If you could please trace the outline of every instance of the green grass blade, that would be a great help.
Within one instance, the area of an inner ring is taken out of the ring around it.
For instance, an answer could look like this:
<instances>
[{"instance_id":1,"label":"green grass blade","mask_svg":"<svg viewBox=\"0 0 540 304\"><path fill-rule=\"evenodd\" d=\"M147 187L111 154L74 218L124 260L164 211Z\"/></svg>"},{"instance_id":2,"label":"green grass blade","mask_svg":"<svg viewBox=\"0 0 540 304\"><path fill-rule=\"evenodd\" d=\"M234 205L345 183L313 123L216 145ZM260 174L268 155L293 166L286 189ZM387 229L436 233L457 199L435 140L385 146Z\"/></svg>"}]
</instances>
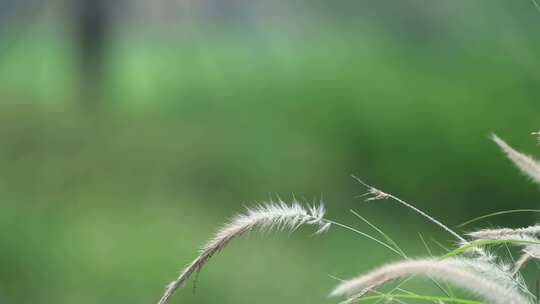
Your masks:
<instances>
[{"instance_id":1,"label":"green grass blade","mask_svg":"<svg viewBox=\"0 0 540 304\"><path fill-rule=\"evenodd\" d=\"M513 240L483 240L472 242L466 245L456 249L448 253L441 258L443 259L453 257L463 253L473 248L477 247L493 245L514 244L527 244L540 245L540 242L533 241L519 240Z\"/></svg>"},{"instance_id":2,"label":"green grass blade","mask_svg":"<svg viewBox=\"0 0 540 304\"><path fill-rule=\"evenodd\" d=\"M386 240L389 245L393 246L396 250L400 252L404 258L407 258L407 255L405 253L395 241L383 231L375 225L373 224L365 218L358 213L351 209L350 208L350 212L374 229L377 232Z\"/></svg>"},{"instance_id":3,"label":"green grass blade","mask_svg":"<svg viewBox=\"0 0 540 304\"><path fill-rule=\"evenodd\" d=\"M443 303L464 304L485 304L482 302L472 300L453 298L433 296L429 296L410 294L400 294L388 295L384 294L382 295L378 295L368 296L357 299L358 302L362 301L366 301L384 299L397 299L416 300L430 302L436 302L438 301Z\"/></svg>"},{"instance_id":4,"label":"green grass blade","mask_svg":"<svg viewBox=\"0 0 540 304\"><path fill-rule=\"evenodd\" d=\"M500 211L480 216L467 221L456 226L457 228L461 228L468 225L481 220L492 217L496 216L501 215L516 213L529 212L540 213L540 210L536 209L516 209L512 210Z\"/></svg>"}]
</instances>

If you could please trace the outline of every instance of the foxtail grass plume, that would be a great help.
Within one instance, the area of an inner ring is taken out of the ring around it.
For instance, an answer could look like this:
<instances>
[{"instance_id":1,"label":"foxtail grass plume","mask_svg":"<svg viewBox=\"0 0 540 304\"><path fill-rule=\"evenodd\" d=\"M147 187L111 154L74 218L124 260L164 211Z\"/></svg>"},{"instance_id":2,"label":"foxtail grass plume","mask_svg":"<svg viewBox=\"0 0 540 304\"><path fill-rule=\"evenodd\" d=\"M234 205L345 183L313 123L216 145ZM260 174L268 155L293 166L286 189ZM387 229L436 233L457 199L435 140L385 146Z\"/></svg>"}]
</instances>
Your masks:
<instances>
[{"instance_id":1,"label":"foxtail grass plume","mask_svg":"<svg viewBox=\"0 0 540 304\"><path fill-rule=\"evenodd\" d=\"M331 292L331 296L347 295L349 297L346 303L350 303L360 298L364 295L388 283L396 280L413 276L420 276L448 282L466 290L476 295L493 304L533 304L533 300L523 293L510 281L505 280L501 281L498 276L490 275L500 270L494 266L487 263L481 266L486 271L478 272L479 262L475 260L470 260L462 258L450 258L442 260L438 259L429 258L427 259L409 260L385 265L370 272L347 281L342 282Z\"/></svg>"},{"instance_id":2,"label":"foxtail grass plume","mask_svg":"<svg viewBox=\"0 0 540 304\"><path fill-rule=\"evenodd\" d=\"M514 265L514 276L531 260L534 259L540 260L540 240L538 237L540 234L540 225L536 225L527 227L514 229L509 228L489 229L484 229L477 231L468 233L468 235L477 241L509 241L508 245L518 246L523 248L523 253Z\"/></svg>"},{"instance_id":3,"label":"foxtail grass plume","mask_svg":"<svg viewBox=\"0 0 540 304\"><path fill-rule=\"evenodd\" d=\"M534 225L528 227L512 229L510 228L488 229L484 229L468 233L467 235L475 239L484 239L497 240L512 239L524 237L533 237L540 236L540 225Z\"/></svg>"},{"instance_id":4,"label":"foxtail grass plume","mask_svg":"<svg viewBox=\"0 0 540 304\"><path fill-rule=\"evenodd\" d=\"M484 229L467 234L474 239L479 240L508 240L532 242L540 242L540 225L534 225L532 226L514 229L507 228L493 229ZM532 157L519 152L514 149L504 141L493 133L492 138L508 157L524 174L528 176L537 183L540 183L540 162ZM539 259L540 255L540 245L536 244L526 244L515 243L510 245L516 245L524 247L523 253L514 265L514 274L517 275L521 268L529 261L533 259ZM531 133L536 136L540 142L540 131Z\"/></svg>"},{"instance_id":5,"label":"foxtail grass plume","mask_svg":"<svg viewBox=\"0 0 540 304\"><path fill-rule=\"evenodd\" d=\"M492 138L495 142L503 151L507 156L523 173L531 178L534 182L540 183L540 164L537 160L532 157L519 152L514 149L504 141L494 134L493 133Z\"/></svg>"},{"instance_id":6,"label":"foxtail grass plume","mask_svg":"<svg viewBox=\"0 0 540 304\"><path fill-rule=\"evenodd\" d=\"M181 271L179 277L168 285L165 292L159 302L159 304L166 304L175 291L195 272L200 270L212 256L227 246L229 242L255 229L264 230L278 229L279 230L286 229L292 231L303 225L315 225L319 227L316 233L322 233L330 228L331 223L324 219L325 209L323 204L316 206L304 207L295 201L290 206L281 201L274 203L262 204L253 209L249 209L243 214L239 214L232 218L231 221L219 230L212 239L205 244L200 251L200 255Z\"/></svg>"}]
</instances>

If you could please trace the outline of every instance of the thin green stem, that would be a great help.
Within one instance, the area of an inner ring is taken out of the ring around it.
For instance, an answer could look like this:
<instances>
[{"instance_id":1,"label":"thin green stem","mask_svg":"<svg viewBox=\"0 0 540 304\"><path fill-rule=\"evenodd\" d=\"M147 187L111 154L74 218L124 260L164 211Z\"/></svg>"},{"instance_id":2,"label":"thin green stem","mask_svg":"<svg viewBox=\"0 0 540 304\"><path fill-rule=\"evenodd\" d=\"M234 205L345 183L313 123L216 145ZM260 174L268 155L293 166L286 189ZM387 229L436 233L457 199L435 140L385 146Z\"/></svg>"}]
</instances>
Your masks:
<instances>
[{"instance_id":1,"label":"thin green stem","mask_svg":"<svg viewBox=\"0 0 540 304\"><path fill-rule=\"evenodd\" d=\"M482 302L472 300L453 298L433 296L429 296L409 294L401 294L387 295L383 294L385 295L380 295L368 296L361 298L357 299L357 301L365 301L383 299L402 299L417 300L431 302L435 302L439 301L444 303L465 304L485 304Z\"/></svg>"},{"instance_id":2,"label":"thin green stem","mask_svg":"<svg viewBox=\"0 0 540 304\"><path fill-rule=\"evenodd\" d=\"M401 256L402 256L402 253L392 247L384 242L368 234L358 230L354 228L331 220L325 219L325 221L332 224L337 226L351 231L361 235L373 241L374 241L384 247Z\"/></svg>"},{"instance_id":3,"label":"thin green stem","mask_svg":"<svg viewBox=\"0 0 540 304\"><path fill-rule=\"evenodd\" d=\"M467 221L460 224L455 227L460 228L481 220L492 217L496 216L501 215L516 213L529 212L540 213L540 210L536 209L513 209L515 210L510 210L500 211L480 216Z\"/></svg>"}]
</instances>

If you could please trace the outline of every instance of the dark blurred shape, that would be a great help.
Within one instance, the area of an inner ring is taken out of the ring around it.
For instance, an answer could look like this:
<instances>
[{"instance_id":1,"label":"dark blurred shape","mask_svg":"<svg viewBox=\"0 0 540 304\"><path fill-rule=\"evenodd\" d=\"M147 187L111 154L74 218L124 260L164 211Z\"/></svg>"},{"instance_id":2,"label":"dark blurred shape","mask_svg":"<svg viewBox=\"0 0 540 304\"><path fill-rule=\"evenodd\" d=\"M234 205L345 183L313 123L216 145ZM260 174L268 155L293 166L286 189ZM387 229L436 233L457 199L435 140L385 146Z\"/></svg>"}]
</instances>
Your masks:
<instances>
[{"instance_id":1,"label":"dark blurred shape","mask_svg":"<svg viewBox=\"0 0 540 304\"><path fill-rule=\"evenodd\" d=\"M79 55L81 74L81 99L85 107L95 109L100 107L101 92L103 89L103 79L107 42L110 30L110 12L108 0L75 0L75 20L77 44Z\"/></svg>"}]
</instances>

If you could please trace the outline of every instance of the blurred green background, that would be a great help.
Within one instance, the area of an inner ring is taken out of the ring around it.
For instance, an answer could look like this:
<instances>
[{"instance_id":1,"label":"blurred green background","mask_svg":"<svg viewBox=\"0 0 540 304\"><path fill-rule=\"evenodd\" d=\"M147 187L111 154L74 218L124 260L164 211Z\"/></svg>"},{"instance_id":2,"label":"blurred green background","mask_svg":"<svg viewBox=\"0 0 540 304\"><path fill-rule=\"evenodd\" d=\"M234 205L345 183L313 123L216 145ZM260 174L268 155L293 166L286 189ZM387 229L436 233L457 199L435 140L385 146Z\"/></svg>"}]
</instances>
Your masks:
<instances>
[{"instance_id":1,"label":"blurred green background","mask_svg":"<svg viewBox=\"0 0 540 304\"><path fill-rule=\"evenodd\" d=\"M353 197L366 191L350 177L351 173L418 206L453 227L473 217L498 210L538 207L539 190L518 173L487 137L494 131L520 150L535 154L537 147L530 132L540 128L539 12L531 1L266 1L114 1L100 60L103 66L90 88L84 73L76 23L70 1L2 1L0 48L0 303L154 303L179 269L197 255L197 248L231 215L247 206L279 195L289 202L293 196L308 201L324 198L330 218L370 233L371 229L348 211L353 208L389 234L411 255L428 255L417 232L422 234L435 253L444 252L432 239L450 246L453 239L409 211L388 200L366 203ZM195 292L189 283L174 296L173 303L337 303L325 296L337 281L328 275L346 278L398 257L370 241L337 227L316 238L308 227L294 234L253 235L235 242L199 274ZM536 221L533 214L517 214L494 218L477 225L526 225Z\"/></svg>"}]
</instances>

